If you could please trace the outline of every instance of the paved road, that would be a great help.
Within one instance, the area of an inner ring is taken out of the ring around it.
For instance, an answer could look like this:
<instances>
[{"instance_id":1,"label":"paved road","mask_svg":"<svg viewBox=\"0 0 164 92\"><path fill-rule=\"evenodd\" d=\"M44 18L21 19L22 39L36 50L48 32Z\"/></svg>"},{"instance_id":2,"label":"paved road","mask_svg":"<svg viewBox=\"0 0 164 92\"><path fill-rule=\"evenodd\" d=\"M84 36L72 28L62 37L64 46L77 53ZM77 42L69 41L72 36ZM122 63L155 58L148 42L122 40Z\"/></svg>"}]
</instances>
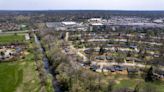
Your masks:
<instances>
[{"instance_id":1,"label":"paved road","mask_svg":"<svg viewBox=\"0 0 164 92\"><path fill-rule=\"evenodd\" d=\"M162 43L150 42L137 41L133 41L131 42L142 43L147 44L160 46L163 45ZM105 42L110 40L108 39L88 39L89 42L100 41ZM112 39L117 42L117 41L126 42L127 42L127 39Z\"/></svg>"},{"instance_id":2,"label":"paved road","mask_svg":"<svg viewBox=\"0 0 164 92\"><path fill-rule=\"evenodd\" d=\"M10 34L21 33L26 33L30 31L28 30L24 31L13 31L5 32L1 32L0 35Z\"/></svg>"}]
</instances>

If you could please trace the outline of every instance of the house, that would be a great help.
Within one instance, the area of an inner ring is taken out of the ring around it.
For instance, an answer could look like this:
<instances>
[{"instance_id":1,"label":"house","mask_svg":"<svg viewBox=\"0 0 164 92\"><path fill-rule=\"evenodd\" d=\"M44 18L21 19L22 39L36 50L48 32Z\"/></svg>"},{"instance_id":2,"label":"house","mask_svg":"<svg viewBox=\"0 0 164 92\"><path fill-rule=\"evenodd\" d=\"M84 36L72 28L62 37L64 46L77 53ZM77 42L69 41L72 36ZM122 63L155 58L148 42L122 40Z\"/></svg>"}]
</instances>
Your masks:
<instances>
[{"instance_id":1,"label":"house","mask_svg":"<svg viewBox=\"0 0 164 92\"><path fill-rule=\"evenodd\" d=\"M155 72L155 76L156 75L160 78L164 79L164 71L162 70L156 70Z\"/></svg>"},{"instance_id":2,"label":"house","mask_svg":"<svg viewBox=\"0 0 164 92\"><path fill-rule=\"evenodd\" d=\"M67 54L69 51L69 49L68 48L64 48L64 50Z\"/></svg>"},{"instance_id":3,"label":"house","mask_svg":"<svg viewBox=\"0 0 164 92\"><path fill-rule=\"evenodd\" d=\"M109 56L106 56L106 60L113 60L113 57Z\"/></svg>"},{"instance_id":4,"label":"house","mask_svg":"<svg viewBox=\"0 0 164 92\"><path fill-rule=\"evenodd\" d=\"M85 55L86 54L90 54L90 50L84 50Z\"/></svg>"},{"instance_id":5,"label":"house","mask_svg":"<svg viewBox=\"0 0 164 92\"><path fill-rule=\"evenodd\" d=\"M113 65L115 66L107 66L103 67L103 72L104 70L106 71L109 70L107 71L114 72L122 71L126 70L126 67L118 65Z\"/></svg>"},{"instance_id":6,"label":"house","mask_svg":"<svg viewBox=\"0 0 164 92\"><path fill-rule=\"evenodd\" d=\"M22 50L22 48L18 47L14 50L16 50L16 53L20 53Z\"/></svg>"},{"instance_id":7,"label":"house","mask_svg":"<svg viewBox=\"0 0 164 92\"><path fill-rule=\"evenodd\" d=\"M96 59L99 60L106 60L106 56L96 56Z\"/></svg>"},{"instance_id":8,"label":"house","mask_svg":"<svg viewBox=\"0 0 164 92\"><path fill-rule=\"evenodd\" d=\"M153 57L157 57L156 58L160 57L160 54L153 54Z\"/></svg>"},{"instance_id":9,"label":"house","mask_svg":"<svg viewBox=\"0 0 164 92\"><path fill-rule=\"evenodd\" d=\"M112 66L104 66L103 69L103 71L107 71L116 72L115 68Z\"/></svg>"},{"instance_id":10,"label":"house","mask_svg":"<svg viewBox=\"0 0 164 92\"><path fill-rule=\"evenodd\" d=\"M94 71L98 71L96 70L100 69L100 66L96 65L91 65L90 69Z\"/></svg>"},{"instance_id":11,"label":"house","mask_svg":"<svg viewBox=\"0 0 164 92\"><path fill-rule=\"evenodd\" d=\"M139 70L135 68L127 68L128 74L138 74L139 72Z\"/></svg>"},{"instance_id":12,"label":"house","mask_svg":"<svg viewBox=\"0 0 164 92\"><path fill-rule=\"evenodd\" d=\"M134 63L135 61L133 57L127 57L125 60L125 61L130 63Z\"/></svg>"},{"instance_id":13,"label":"house","mask_svg":"<svg viewBox=\"0 0 164 92\"><path fill-rule=\"evenodd\" d=\"M89 30L92 31L97 31L104 30L105 29L105 25L103 24L104 22L105 21L101 18L92 18L88 20L88 21L90 25L89 26Z\"/></svg>"},{"instance_id":14,"label":"house","mask_svg":"<svg viewBox=\"0 0 164 92\"><path fill-rule=\"evenodd\" d=\"M108 69L112 72L116 72L115 68L113 67L109 67Z\"/></svg>"},{"instance_id":15,"label":"house","mask_svg":"<svg viewBox=\"0 0 164 92\"><path fill-rule=\"evenodd\" d=\"M142 60L137 58L131 57L127 57L125 61L131 63L129 62L133 63L135 62L138 63L142 63Z\"/></svg>"},{"instance_id":16,"label":"house","mask_svg":"<svg viewBox=\"0 0 164 92\"><path fill-rule=\"evenodd\" d=\"M83 51L85 52L83 53L87 54L91 54L92 51L94 51L94 49L90 48Z\"/></svg>"},{"instance_id":17,"label":"house","mask_svg":"<svg viewBox=\"0 0 164 92\"><path fill-rule=\"evenodd\" d=\"M116 71L121 71L126 70L126 67L118 65L115 65L113 66Z\"/></svg>"},{"instance_id":18,"label":"house","mask_svg":"<svg viewBox=\"0 0 164 92\"><path fill-rule=\"evenodd\" d=\"M84 66L89 66L91 63L91 61L87 61L83 62Z\"/></svg>"},{"instance_id":19,"label":"house","mask_svg":"<svg viewBox=\"0 0 164 92\"><path fill-rule=\"evenodd\" d=\"M101 23L102 22L102 18L92 18L87 21L90 23Z\"/></svg>"},{"instance_id":20,"label":"house","mask_svg":"<svg viewBox=\"0 0 164 92\"><path fill-rule=\"evenodd\" d=\"M138 52L140 50L138 50L136 45L130 45L129 48L134 50Z\"/></svg>"},{"instance_id":21,"label":"house","mask_svg":"<svg viewBox=\"0 0 164 92\"><path fill-rule=\"evenodd\" d=\"M89 26L90 31L103 31L107 28L106 27L104 24L100 23L91 23Z\"/></svg>"},{"instance_id":22,"label":"house","mask_svg":"<svg viewBox=\"0 0 164 92\"><path fill-rule=\"evenodd\" d=\"M5 49L5 50L0 51L0 53L3 53L3 55L0 55L0 60L4 61L3 60L11 59L12 58L14 54L13 50L9 49Z\"/></svg>"},{"instance_id":23,"label":"house","mask_svg":"<svg viewBox=\"0 0 164 92\"><path fill-rule=\"evenodd\" d=\"M100 49L96 49L93 51L98 52L100 51Z\"/></svg>"}]
</instances>

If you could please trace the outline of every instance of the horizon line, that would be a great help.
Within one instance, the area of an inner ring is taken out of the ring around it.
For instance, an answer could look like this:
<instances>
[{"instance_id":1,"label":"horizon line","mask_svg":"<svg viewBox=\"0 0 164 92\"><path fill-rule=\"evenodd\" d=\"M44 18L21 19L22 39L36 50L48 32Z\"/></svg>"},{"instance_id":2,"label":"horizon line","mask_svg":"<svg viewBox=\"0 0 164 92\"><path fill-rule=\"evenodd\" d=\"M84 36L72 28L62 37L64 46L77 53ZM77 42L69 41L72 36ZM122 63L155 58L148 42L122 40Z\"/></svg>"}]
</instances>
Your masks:
<instances>
[{"instance_id":1,"label":"horizon line","mask_svg":"<svg viewBox=\"0 0 164 92\"><path fill-rule=\"evenodd\" d=\"M119 9L115 9L111 10L112 9L107 10L109 9L34 9L36 10L30 9L0 9L0 11L163 11L164 13L164 10L125 10L127 9L123 10Z\"/></svg>"}]
</instances>

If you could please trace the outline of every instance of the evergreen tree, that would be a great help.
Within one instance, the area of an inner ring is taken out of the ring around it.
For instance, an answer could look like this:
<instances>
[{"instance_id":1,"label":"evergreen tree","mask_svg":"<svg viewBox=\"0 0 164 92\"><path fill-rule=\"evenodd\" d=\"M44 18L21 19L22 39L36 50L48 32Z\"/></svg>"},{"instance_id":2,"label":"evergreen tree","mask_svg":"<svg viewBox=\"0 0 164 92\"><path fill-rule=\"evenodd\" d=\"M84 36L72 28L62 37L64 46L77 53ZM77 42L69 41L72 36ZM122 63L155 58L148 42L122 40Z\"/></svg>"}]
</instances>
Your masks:
<instances>
[{"instance_id":1,"label":"evergreen tree","mask_svg":"<svg viewBox=\"0 0 164 92\"><path fill-rule=\"evenodd\" d=\"M150 68L147 73L145 79L146 82L153 82L154 80L154 73L153 75L154 71L153 67L150 67Z\"/></svg>"},{"instance_id":2,"label":"evergreen tree","mask_svg":"<svg viewBox=\"0 0 164 92\"><path fill-rule=\"evenodd\" d=\"M101 46L99 52L100 55L103 55L105 52L104 48L102 47L104 46Z\"/></svg>"}]
</instances>

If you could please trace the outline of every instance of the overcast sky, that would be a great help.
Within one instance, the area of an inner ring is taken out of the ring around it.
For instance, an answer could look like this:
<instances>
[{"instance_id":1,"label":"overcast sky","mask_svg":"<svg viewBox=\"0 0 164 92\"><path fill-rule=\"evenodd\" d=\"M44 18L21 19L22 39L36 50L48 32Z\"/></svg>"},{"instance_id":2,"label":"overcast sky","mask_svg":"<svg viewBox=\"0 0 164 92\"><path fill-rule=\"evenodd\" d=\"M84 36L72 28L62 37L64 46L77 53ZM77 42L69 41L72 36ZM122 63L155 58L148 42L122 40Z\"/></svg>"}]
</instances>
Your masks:
<instances>
[{"instance_id":1,"label":"overcast sky","mask_svg":"<svg viewBox=\"0 0 164 92\"><path fill-rule=\"evenodd\" d=\"M0 10L75 10L73 9L80 10L88 10L86 9L93 10L164 10L164 0L0 0Z\"/></svg>"}]
</instances>

